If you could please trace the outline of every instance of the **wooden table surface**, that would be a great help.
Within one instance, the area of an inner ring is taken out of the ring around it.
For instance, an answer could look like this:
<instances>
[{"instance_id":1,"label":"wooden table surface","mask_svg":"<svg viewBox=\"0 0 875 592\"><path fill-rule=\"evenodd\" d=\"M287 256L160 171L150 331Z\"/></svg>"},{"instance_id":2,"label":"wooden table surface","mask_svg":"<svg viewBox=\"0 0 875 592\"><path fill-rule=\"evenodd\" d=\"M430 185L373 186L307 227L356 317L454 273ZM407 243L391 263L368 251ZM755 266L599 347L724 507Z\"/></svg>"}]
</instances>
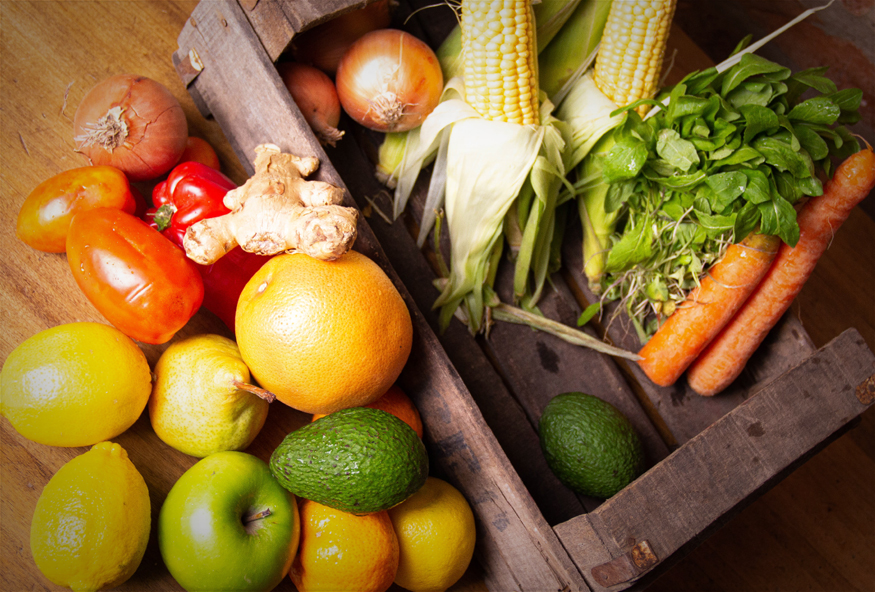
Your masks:
<instances>
[{"instance_id":1,"label":"wooden table surface","mask_svg":"<svg viewBox=\"0 0 875 592\"><path fill-rule=\"evenodd\" d=\"M164 83L183 104L192 134L206 139L218 150L225 173L242 183L244 172L217 124L199 115L170 62L178 34L197 1L4 1L0 3L0 237L3 257L0 261L0 360L34 333L64 323L87 320L106 322L84 297L71 277L64 255L37 253L14 238L14 222L22 202L37 184L62 171L87 164L73 149L72 117L87 89L107 76L120 73L139 73ZM836 441L743 511L651 586L650 590L807 590L827 592L875 590L875 410L870 408L856 428ZM872 195L843 226L793 307L818 348L849 327L855 327L875 351L875 227ZM11 592L55 589L33 565L28 538L30 519L43 486L59 467L84 449L55 449L24 440L4 418L0 424L0 590ZM872 143L873 75L872 25L875 15L872 0L844 0L830 8L836 14L787 34L774 49L795 68L813 67L824 57L839 85L863 87L867 104L859 132ZM716 60L745 33L760 34L812 4L806 0L775 2L780 9L762 9L752 0L727 3L680 0L676 21ZM120 438L135 462L173 453L157 448L146 416ZM152 590L157 580L166 576L153 536L141 568L123 590ZM219 322L208 313L198 313L184 332L223 331ZM483 590L476 568L471 568L455 590ZM166 476L144 474L152 490L167 491ZM163 348L143 346L152 365ZM834 39L836 22L850 23L840 40ZM855 37L861 25L870 37ZM153 513L162 500L153 500Z\"/></svg>"}]
</instances>

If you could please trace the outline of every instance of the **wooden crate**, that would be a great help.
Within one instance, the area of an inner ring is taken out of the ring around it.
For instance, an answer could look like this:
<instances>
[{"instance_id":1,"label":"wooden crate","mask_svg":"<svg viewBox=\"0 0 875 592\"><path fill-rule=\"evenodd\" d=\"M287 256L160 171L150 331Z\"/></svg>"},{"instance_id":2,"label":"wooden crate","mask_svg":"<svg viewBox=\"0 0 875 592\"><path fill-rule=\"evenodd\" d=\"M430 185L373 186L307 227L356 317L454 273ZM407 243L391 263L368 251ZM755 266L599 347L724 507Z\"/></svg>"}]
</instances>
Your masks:
<instances>
[{"instance_id":1,"label":"wooden crate","mask_svg":"<svg viewBox=\"0 0 875 592\"><path fill-rule=\"evenodd\" d=\"M416 248L412 234L421 215L425 186L422 180L404 218L391 224L374 215L362 220L356 248L377 260L392 277L412 311L416 334L413 354L399 381L421 410L434 471L455 484L471 503L478 520L478 557L491 590L592 590L641 588L751 501L848 428L875 399L875 357L855 330L848 330L817 352L799 322L789 314L776 328L736 384L716 398L701 398L682 384L669 388L654 387L637 368L519 326L498 324L487 339L472 337L458 321L440 336L431 306L437 294L432 285L435 274L426 253ZM202 114L215 118L250 174L254 146L268 141L296 154L317 156L323 162L316 178L345 187L347 203L368 210L372 199L389 209L372 169L379 136L348 124L346 137L327 153L312 134L275 70L296 34L367 2L360 0L205 0L198 5L180 35L173 62ZM557 482L541 455L535 426L546 403L559 392L586 391L613 403L631 419L646 443L648 471L607 502L575 494ZM591 296L581 276L579 237L566 241L565 268L539 306L548 316L572 324ZM445 8L411 14L429 2L414 0L401 5L394 22L436 46L454 23L452 13ZM710 65L684 34L674 29L671 43L679 50L676 66L681 72ZM627 349L637 349L635 338L619 323L607 327L608 337ZM507 302L510 270L504 265L496 284Z\"/></svg>"}]
</instances>

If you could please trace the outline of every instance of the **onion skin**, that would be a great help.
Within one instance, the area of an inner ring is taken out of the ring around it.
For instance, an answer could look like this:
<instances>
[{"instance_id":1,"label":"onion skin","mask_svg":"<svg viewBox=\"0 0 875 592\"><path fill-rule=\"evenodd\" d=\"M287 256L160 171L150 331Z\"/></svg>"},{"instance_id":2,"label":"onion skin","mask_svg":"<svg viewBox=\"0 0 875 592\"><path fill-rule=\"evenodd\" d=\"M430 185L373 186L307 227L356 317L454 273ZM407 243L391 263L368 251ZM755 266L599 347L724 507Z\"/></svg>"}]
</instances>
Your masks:
<instances>
[{"instance_id":1,"label":"onion skin","mask_svg":"<svg viewBox=\"0 0 875 592\"><path fill-rule=\"evenodd\" d=\"M278 63L277 69L279 74L305 119L316 135L322 145L335 146L336 142L343 136L343 132L337 129L340 119L341 107L334 83L324 72L315 67L295 62Z\"/></svg>"},{"instance_id":2,"label":"onion skin","mask_svg":"<svg viewBox=\"0 0 875 592\"><path fill-rule=\"evenodd\" d=\"M364 35L347 50L338 68L336 79L337 92L344 111L354 120L365 127L380 132L402 132L418 127L439 102L443 87L443 75L437 56L426 43L410 34L396 29L381 29Z\"/></svg>"},{"instance_id":3,"label":"onion skin","mask_svg":"<svg viewBox=\"0 0 875 592\"><path fill-rule=\"evenodd\" d=\"M179 160L185 149L188 136L187 122L181 105L165 86L149 78L127 74L109 77L89 90L78 107L74 117L74 138L78 151L84 154L93 165L110 165L122 170L131 181L142 181L154 179L169 171Z\"/></svg>"},{"instance_id":4,"label":"onion skin","mask_svg":"<svg viewBox=\"0 0 875 592\"><path fill-rule=\"evenodd\" d=\"M300 34L294 38L294 57L297 62L313 66L331 75L335 74L341 59L348 47L366 33L388 27L391 21L391 6L389 0L378 0L357 10L345 13Z\"/></svg>"}]
</instances>

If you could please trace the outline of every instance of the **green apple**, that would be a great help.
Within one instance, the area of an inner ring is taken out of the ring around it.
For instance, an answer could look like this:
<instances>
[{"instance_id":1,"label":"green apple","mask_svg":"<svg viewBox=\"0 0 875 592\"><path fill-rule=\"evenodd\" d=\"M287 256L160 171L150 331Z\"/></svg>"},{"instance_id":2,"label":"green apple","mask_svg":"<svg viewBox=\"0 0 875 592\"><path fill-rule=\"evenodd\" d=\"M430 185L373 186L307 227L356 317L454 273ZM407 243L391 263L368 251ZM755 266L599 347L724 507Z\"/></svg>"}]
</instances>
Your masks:
<instances>
[{"instance_id":1,"label":"green apple","mask_svg":"<svg viewBox=\"0 0 875 592\"><path fill-rule=\"evenodd\" d=\"M185 590L234 591L268 591L274 588L288 572L298 547L300 526L295 496L283 488L271 474L267 463L250 454L234 451L225 451L210 455L196 463L178 479L169 492L160 511L158 521L158 538L161 555L170 573Z\"/></svg>"}]
</instances>

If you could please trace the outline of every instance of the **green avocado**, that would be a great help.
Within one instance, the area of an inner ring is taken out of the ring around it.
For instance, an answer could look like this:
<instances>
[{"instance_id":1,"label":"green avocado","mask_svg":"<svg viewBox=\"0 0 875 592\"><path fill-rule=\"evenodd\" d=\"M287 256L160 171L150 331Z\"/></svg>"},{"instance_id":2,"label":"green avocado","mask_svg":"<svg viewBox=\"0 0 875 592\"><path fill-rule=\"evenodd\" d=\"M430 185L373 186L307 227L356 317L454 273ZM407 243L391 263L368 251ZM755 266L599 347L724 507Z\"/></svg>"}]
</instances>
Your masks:
<instances>
[{"instance_id":1,"label":"green avocado","mask_svg":"<svg viewBox=\"0 0 875 592\"><path fill-rule=\"evenodd\" d=\"M609 498L626 486L642 472L644 467L643 449L639 436L627 418L612 405L594 396L578 392L559 394L551 400L544 410L539 423L539 434L541 447L549 467L563 484L577 492L594 497Z\"/></svg>"},{"instance_id":2,"label":"green avocado","mask_svg":"<svg viewBox=\"0 0 875 592\"><path fill-rule=\"evenodd\" d=\"M289 434L272 453L269 464L272 473L285 488L297 496L349 513L364 514L386 510L405 500L422 487L428 475L429 463L426 449L415 431L402 420L385 411L364 407L356 407L331 413Z\"/></svg>"}]
</instances>

